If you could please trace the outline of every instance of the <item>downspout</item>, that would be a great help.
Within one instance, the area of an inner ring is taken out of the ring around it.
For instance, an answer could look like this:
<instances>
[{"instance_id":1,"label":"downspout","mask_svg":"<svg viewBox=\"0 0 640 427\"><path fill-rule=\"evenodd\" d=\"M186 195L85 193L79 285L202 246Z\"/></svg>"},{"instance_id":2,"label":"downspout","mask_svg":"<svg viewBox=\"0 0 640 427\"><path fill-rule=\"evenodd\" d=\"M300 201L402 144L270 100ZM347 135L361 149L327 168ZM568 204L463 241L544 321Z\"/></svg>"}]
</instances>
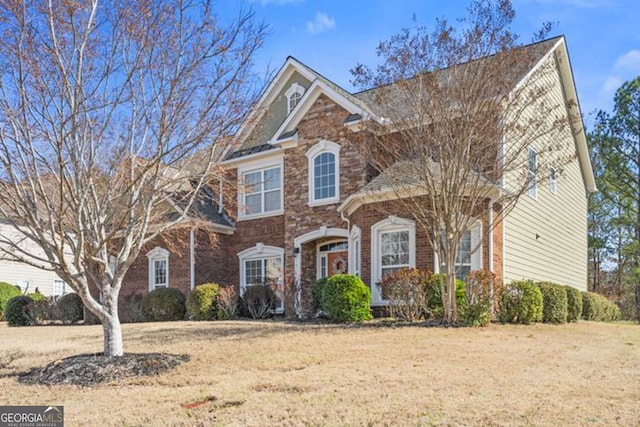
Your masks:
<instances>
[{"instance_id":1,"label":"downspout","mask_svg":"<svg viewBox=\"0 0 640 427\"><path fill-rule=\"evenodd\" d=\"M193 290L195 286L195 233L194 228L190 228L190 243L189 247L190 251L190 289Z\"/></svg>"},{"instance_id":2,"label":"downspout","mask_svg":"<svg viewBox=\"0 0 640 427\"><path fill-rule=\"evenodd\" d=\"M219 191L218 210L218 214L222 214L223 212L224 201L223 192L223 180L220 180L219 187Z\"/></svg>"},{"instance_id":3,"label":"downspout","mask_svg":"<svg viewBox=\"0 0 640 427\"><path fill-rule=\"evenodd\" d=\"M488 270L493 273L494 269L494 264L493 255L494 249L493 244L494 246L493 235L494 227L492 226L493 222L493 209L494 199L490 199L489 202L488 216L489 214L488 223L488 256Z\"/></svg>"}]
</instances>

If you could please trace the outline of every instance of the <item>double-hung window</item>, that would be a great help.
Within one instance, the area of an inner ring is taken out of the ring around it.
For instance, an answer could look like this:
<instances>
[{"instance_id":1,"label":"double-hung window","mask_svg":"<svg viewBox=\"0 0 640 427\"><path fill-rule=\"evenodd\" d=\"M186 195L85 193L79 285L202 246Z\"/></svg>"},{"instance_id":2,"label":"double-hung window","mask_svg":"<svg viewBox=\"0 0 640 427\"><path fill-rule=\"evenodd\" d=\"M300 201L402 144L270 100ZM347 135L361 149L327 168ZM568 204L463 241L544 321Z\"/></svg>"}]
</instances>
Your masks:
<instances>
[{"instance_id":1,"label":"double-hung window","mask_svg":"<svg viewBox=\"0 0 640 427\"><path fill-rule=\"evenodd\" d=\"M529 147L528 150L528 194L531 198L535 199L537 196L537 152L533 147Z\"/></svg>"},{"instance_id":2,"label":"double-hung window","mask_svg":"<svg viewBox=\"0 0 640 427\"><path fill-rule=\"evenodd\" d=\"M148 252L147 255L149 263L149 291L160 288L165 288L169 287L169 251L160 247L156 247Z\"/></svg>"},{"instance_id":3,"label":"double-hung window","mask_svg":"<svg viewBox=\"0 0 640 427\"><path fill-rule=\"evenodd\" d=\"M248 216L266 214L278 212L282 211L282 167L280 165L261 169L244 172L242 175L243 189L241 203L242 201L240 216Z\"/></svg>"}]
</instances>

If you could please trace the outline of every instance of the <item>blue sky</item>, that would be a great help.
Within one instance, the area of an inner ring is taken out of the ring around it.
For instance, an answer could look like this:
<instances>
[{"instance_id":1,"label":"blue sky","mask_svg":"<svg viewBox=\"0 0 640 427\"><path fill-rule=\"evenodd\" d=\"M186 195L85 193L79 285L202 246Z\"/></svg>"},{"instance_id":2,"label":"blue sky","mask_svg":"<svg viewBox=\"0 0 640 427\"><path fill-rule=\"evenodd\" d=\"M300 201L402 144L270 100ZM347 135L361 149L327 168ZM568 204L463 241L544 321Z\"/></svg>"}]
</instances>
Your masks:
<instances>
[{"instance_id":1,"label":"blue sky","mask_svg":"<svg viewBox=\"0 0 640 427\"><path fill-rule=\"evenodd\" d=\"M469 1L463 0L399 0L391 1L329 0L323 1L301 0L222 0L217 4L228 11L249 5L253 8L258 18L263 20L270 26L270 33L256 63L261 71L269 67L276 69L282 64L288 55L292 55L348 90L353 90L349 70L358 63L371 64L376 62L375 49L379 42L387 39L404 27L410 25L414 13L420 24L432 25L437 17L448 17L451 21L464 14ZM587 126L591 126L593 111L600 109L611 110L614 91L625 81L640 75L640 3L636 0L512 0L517 16L512 30L521 35L521 41L528 42L544 21L557 22L551 35L565 34L582 109Z\"/></svg>"}]
</instances>

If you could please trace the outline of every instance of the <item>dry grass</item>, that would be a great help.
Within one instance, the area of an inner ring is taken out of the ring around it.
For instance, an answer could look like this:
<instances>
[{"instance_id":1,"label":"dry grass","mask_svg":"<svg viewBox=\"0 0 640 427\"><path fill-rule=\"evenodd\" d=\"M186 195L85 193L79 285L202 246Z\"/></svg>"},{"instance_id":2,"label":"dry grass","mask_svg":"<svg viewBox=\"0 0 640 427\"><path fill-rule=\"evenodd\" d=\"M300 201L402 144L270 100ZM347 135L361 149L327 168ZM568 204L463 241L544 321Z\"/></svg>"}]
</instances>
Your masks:
<instances>
[{"instance_id":1,"label":"dry grass","mask_svg":"<svg viewBox=\"0 0 640 427\"><path fill-rule=\"evenodd\" d=\"M126 351L187 353L191 361L162 376L138 378L91 388L32 386L18 384L15 377L0 378L0 401L4 404L64 404L67 425L389 425L640 425L640 326L629 324L605 324L586 322L562 326L491 326L483 329L389 328L304 325L275 322L182 322L178 323L125 324ZM95 326L12 328L0 325L0 374L8 374L78 353L101 351L101 327Z\"/></svg>"}]
</instances>

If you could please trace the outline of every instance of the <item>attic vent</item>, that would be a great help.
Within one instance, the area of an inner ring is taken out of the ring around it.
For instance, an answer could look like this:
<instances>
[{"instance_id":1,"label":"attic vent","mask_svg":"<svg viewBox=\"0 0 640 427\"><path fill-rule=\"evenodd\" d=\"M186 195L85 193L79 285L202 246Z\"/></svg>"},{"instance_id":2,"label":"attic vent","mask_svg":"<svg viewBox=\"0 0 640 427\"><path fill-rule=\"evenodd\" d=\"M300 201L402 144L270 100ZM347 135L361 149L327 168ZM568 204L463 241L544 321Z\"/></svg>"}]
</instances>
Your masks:
<instances>
[{"instance_id":1,"label":"attic vent","mask_svg":"<svg viewBox=\"0 0 640 427\"><path fill-rule=\"evenodd\" d=\"M301 99L305 91L304 87L297 83L293 83L290 88L286 91L285 95L287 99L287 115L291 113Z\"/></svg>"}]
</instances>

